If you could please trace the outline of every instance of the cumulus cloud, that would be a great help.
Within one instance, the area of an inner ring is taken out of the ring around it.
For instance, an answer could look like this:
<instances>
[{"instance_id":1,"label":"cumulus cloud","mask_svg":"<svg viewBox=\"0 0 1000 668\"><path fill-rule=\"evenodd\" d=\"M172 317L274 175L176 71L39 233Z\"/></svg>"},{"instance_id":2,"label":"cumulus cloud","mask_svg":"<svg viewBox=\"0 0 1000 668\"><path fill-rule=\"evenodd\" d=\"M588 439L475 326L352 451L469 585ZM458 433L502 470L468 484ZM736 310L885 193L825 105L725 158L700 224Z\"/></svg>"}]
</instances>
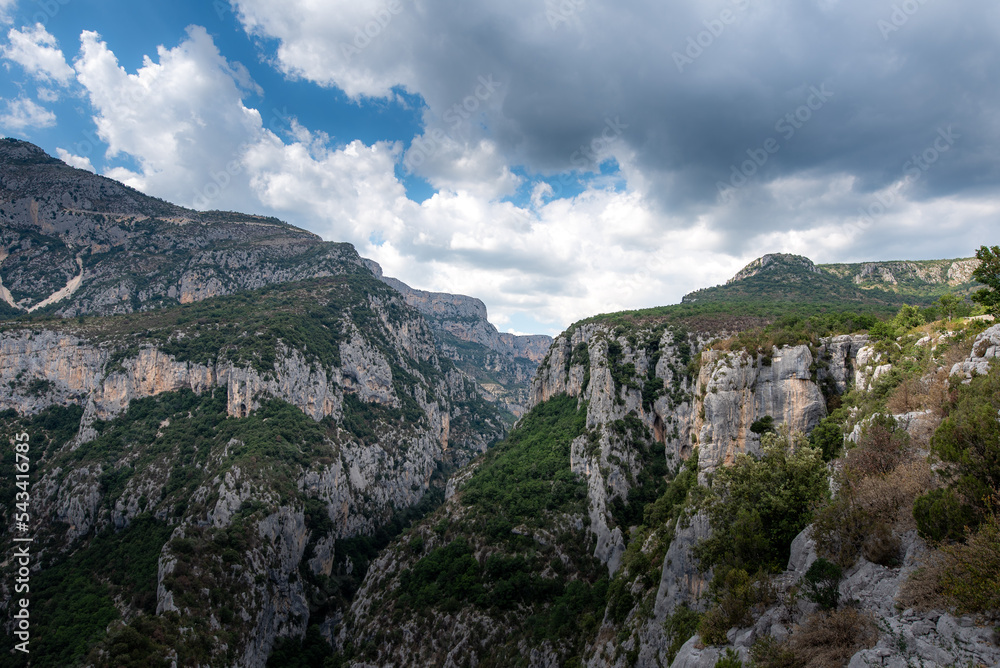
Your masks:
<instances>
[{"instance_id":1,"label":"cumulus cloud","mask_svg":"<svg viewBox=\"0 0 1000 668\"><path fill-rule=\"evenodd\" d=\"M12 15L17 3L17 0L0 0L0 24L10 24L13 20Z\"/></svg>"},{"instance_id":2,"label":"cumulus cloud","mask_svg":"<svg viewBox=\"0 0 1000 668\"><path fill-rule=\"evenodd\" d=\"M46 128L56 125L56 115L28 98L20 97L14 100L7 100L7 113L0 116L0 126L9 131L20 132L32 128Z\"/></svg>"},{"instance_id":3,"label":"cumulus cloud","mask_svg":"<svg viewBox=\"0 0 1000 668\"><path fill-rule=\"evenodd\" d=\"M107 173L161 197L200 208L226 208L273 214L332 239L348 241L414 287L476 295L486 301L497 321L510 323L525 312L555 330L592 313L675 302L687 291L723 281L757 255L780 250L803 253L819 261L968 254L989 232L998 212L996 157L989 153L1000 133L992 112L997 94L982 66L998 49L987 20L968 27L958 52L948 30L958 19L928 3L884 39L877 22L888 10L853 0L785 5L722 0L669 7L651 0L607 7L594 3L512 3L464 2L460 11L431 4L293 1L279 8L261 0L236 0L235 5L248 33L278 40L274 61L287 75L341 88L364 104L365 96L395 97L401 88L422 96L424 129L412 142L336 143L290 116L260 114L251 100L260 91L243 67L224 58L205 30L194 26L176 48L162 47L135 72L126 72L98 34L85 32L75 70L96 112L95 121L111 155L128 154L136 166ZM424 178L438 191L420 204L409 200L398 171ZM618 165L617 173L601 174L601 165Z\"/></svg>"},{"instance_id":4,"label":"cumulus cloud","mask_svg":"<svg viewBox=\"0 0 1000 668\"><path fill-rule=\"evenodd\" d=\"M61 148L57 148L57 155L60 160L73 167L86 170L95 173L97 173L89 157L76 155L71 153L65 149Z\"/></svg>"},{"instance_id":5,"label":"cumulus cloud","mask_svg":"<svg viewBox=\"0 0 1000 668\"><path fill-rule=\"evenodd\" d=\"M261 131L262 121L259 111L241 105L242 96L254 86L243 68L230 64L221 54L203 27L190 27L187 38L173 49L158 47L158 63L148 57L134 74L127 73L99 34L86 30L81 36L81 53L75 64L76 73L96 112L95 120L99 137L108 144L108 158L127 153L138 161L140 170L117 169L108 174L133 186L183 204L208 208L235 208L249 196L249 191L239 188L239 157L245 143Z\"/></svg>"},{"instance_id":6,"label":"cumulus cloud","mask_svg":"<svg viewBox=\"0 0 1000 668\"><path fill-rule=\"evenodd\" d=\"M522 165L532 174L597 168L580 159L614 117L626 126L608 155L627 165L629 187L642 193L659 216L661 231L674 216L725 233L720 251L745 256L756 236L809 231L815 223L804 216L778 217L769 210L776 187L801 177L826 182L848 177L850 192L827 191L824 215L847 220L858 215L854 205L898 180L911 156L922 152L940 128L957 127L961 142L905 193L906 202L919 203L943 197L981 197L1000 182L998 162L985 153L1000 141L996 115L1000 94L987 63L1000 61L1000 6L988 0L966 2L960 11L941 3L873 3L867 0L813 0L792 5L777 1L709 0L681 4L642 0L612 4L469 0L457 12L451 4L399 2L399 11L377 20L384 2L290 0L279 9L265 0L233 0L247 32L277 40L276 62L285 73L342 89L352 96L392 96L397 86L421 95L428 105L428 118L441 119L468 95L479 77L489 75L504 84L496 104L483 104L461 140L462 154L471 156L482 138L493 148L482 164ZM426 178L447 188L456 163L444 149L420 168ZM881 249L860 239L849 251L856 255L878 255ZM736 197L721 196L733 181L738 182ZM967 255L970 244L963 240L953 250Z\"/></svg>"},{"instance_id":7,"label":"cumulus cloud","mask_svg":"<svg viewBox=\"0 0 1000 668\"><path fill-rule=\"evenodd\" d=\"M9 43L0 50L3 57L21 65L27 73L41 81L56 83L65 86L72 82L74 71L66 62L64 55L58 47L56 39L40 22L32 28L12 29L8 32Z\"/></svg>"}]
</instances>

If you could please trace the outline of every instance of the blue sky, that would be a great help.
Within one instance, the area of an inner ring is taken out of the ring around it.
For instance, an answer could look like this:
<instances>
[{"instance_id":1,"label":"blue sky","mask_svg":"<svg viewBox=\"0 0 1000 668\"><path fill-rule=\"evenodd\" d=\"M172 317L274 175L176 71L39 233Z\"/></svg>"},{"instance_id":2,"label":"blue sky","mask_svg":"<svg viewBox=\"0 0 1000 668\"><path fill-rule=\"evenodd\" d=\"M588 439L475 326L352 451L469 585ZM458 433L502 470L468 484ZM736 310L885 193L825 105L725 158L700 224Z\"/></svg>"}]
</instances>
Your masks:
<instances>
[{"instance_id":1,"label":"blue sky","mask_svg":"<svg viewBox=\"0 0 1000 668\"><path fill-rule=\"evenodd\" d=\"M722 282L755 256L776 251L801 253L821 262L970 256L981 243L998 244L1000 129L995 64L1000 61L1000 11L995 2L844 0L698 0L679 7L652 0L512 0L506 3L397 0L134 2L83 0L0 0L0 133L30 140L55 156L185 206L239 210L277 216L329 239L350 242L413 287L470 294L483 299L501 330L553 333L593 313L673 303L689 290Z\"/></svg>"}]
</instances>

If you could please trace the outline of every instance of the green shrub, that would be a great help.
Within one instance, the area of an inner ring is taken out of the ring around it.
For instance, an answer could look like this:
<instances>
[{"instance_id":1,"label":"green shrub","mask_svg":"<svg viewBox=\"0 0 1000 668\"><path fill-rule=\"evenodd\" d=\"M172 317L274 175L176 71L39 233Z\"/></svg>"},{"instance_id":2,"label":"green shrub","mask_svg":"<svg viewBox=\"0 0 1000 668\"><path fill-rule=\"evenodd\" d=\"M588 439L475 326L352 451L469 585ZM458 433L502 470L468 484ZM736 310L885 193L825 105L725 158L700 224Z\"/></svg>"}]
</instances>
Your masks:
<instances>
[{"instance_id":1,"label":"green shrub","mask_svg":"<svg viewBox=\"0 0 1000 668\"><path fill-rule=\"evenodd\" d=\"M839 603L839 585L843 574L842 567L821 557L812 563L803 578L803 585L806 597L826 610L835 609Z\"/></svg>"},{"instance_id":2,"label":"green shrub","mask_svg":"<svg viewBox=\"0 0 1000 668\"><path fill-rule=\"evenodd\" d=\"M937 542L945 540L960 540L965 536L966 528L975 523L974 512L971 506L963 503L952 489L937 489L918 497L913 504L913 514L919 534L924 538Z\"/></svg>"},{"instance_id":3,"label":"green shrub","mask_svg":"<svg viewBox=\"0 0 1000 668\"><path fill-rule=\"evenodd\" d=\"M740 455L732 466L721 468L716 474L707 510L713 531L712 536L695 547L695 554L704 570L716 566L738 567L753 571L760 569L778 573L787 563L792 539L811 522L813 506L827 494L826 468L819 451L809 446L801 434L791 435L785 426L780 433L763 435L761 456Z\"/></svg>"},{"instance_id":4,"label":"green shrub","mask_svg":"<svg viewBox=\"0 0 1000 668\"><path fill-rule=\"evenodd\" d=\"M945 548L947 559L945 571L941 579L944 595L962 611L981 614L994 619L1000 619L1000 517L997 513L997 507L987 515L977 531L969 536L966 544L953 545ZM994 503L1000 504L1000 495L994 498Z\"/></svg>"},{"instance_id":5,"label":"green shrub","mask_svg":"<svg viewBox=\"0 0 1000 668\"><path fill-rule=\"evenodd\" d=\"M784 644L780 643L771 635L758 638L750 648L750 652L753 668L800 668L803 662L799 661L793 651Z\"/></svg>"},{"instance_id":6,"label":"green shrub","mask_svg":"<svg viewBox=\"0 0 1000 668\"><path fill-rule=\"evenodd\" d=\"M996 418L1000 410L1000 364L993 363L987 375L974 377L969 384L959 386L953 401L946 406L947 415L931 439L931 451L950 465L950 485L962 500L971 506L975 514L974 526L985 515L989 499L1000 489L1000 421Z\"/></svg>"},{"instance_id":7,"label":"green shrub","mask_svg":"<svg viewBox=\"0 0 1000 668\"><path fill-rule=\"evenodd\" d=\"M714 668L743 668L744 665L739 655L734 650L727 648L723 656L719 658L715 664Z\"/></svg>"},{"instance_id":8,"label":"green shrub","mask_svg":"<svg viewBox=\"0 0 1000 668\"><path fill-rule=\"evenodd\" d=\"M703 616L698 630L702 641L708 644L718 645L727 643L727 630L736 627L745 627L753 622L753 612L763 610L776 600L776 595L767 574L759 570L753 577L743 569L721 567L715 574L710 585L710 593L716 604Z\"/></svg>"},{"instance_id":9,"label":"green shrub","mask_svg":"<svg viewBox=\"0 0 1000 668\"><path fill-rule=\"evenodd\" d=\"M823 460L829 462L838 456L844 444L844 435L843 430L840 424L835 418L827 417L822 420L813 430L810 434L810 444L815 448L819 449L822 454Z\"/></svg>"},{"instance_id":10,"label":"green shrub","mask_svg":"<svg viewBox=\"0 0 1000 668\"><path fill-rule=\"evenodd\" d=\"M693 636L697 633L703 614L693 610L683 603L675 609L674 613L668 616L664 622L663 626L667 640L670 644L667 651L667 665L671 664L682 646Z\"/></svg>"},{"instance_id":11,"label":"green shrub","mask_svg":"<svg viewBox=\"0 0 1000 668\"><path fill-rule=\"evenodd\" d=\"M760 435L767 433L771 433L775 432L774 421L773 417L769 415L766 415L753 422L750 428L750 432Z\"/></svg>"}]
</instances>

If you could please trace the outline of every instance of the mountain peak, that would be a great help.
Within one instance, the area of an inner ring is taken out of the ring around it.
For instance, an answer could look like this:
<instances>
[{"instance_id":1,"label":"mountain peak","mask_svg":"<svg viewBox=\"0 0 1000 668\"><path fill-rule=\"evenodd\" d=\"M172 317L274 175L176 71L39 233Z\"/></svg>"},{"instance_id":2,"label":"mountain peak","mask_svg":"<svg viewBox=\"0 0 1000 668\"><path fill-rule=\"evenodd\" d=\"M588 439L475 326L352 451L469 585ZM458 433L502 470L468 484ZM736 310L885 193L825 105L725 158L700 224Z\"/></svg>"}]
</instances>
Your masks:
<instances>
[{"instance_id":1,"label":"mountain peak","mask_svg":"<svg viewBox=\"0 0 1000 668\"><path fill-rule=\"evenodd\" d=\"M765 255L751 262L726 283L728 285L757 275L765 271L779 270L783 268L797 270L804 269L812 273L821 274L822 270L817 267L812 260L804 256L784 253L774 253Z\"/></svg>"},{"instance_id":2,"label":"mountain peak","mask_svg":"<svg viewBox=\"0 0 1000 668\"><path fill-rule=\"evenodd\" d=\"M32 143L14 138L5 137L0 139L0 160L7 163L26 164L49 164L62 163L58 159L48 155L43 149Z\"/></svg>"}]
</instances>

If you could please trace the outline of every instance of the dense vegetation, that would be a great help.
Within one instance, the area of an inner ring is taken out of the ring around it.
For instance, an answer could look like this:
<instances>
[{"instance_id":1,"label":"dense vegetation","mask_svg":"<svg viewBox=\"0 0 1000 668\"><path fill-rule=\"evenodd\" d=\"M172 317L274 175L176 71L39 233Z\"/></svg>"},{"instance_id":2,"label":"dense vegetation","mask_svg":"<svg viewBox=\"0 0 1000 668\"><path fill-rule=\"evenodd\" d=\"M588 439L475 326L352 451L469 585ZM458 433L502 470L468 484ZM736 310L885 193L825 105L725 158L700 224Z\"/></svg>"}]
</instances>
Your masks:
<instances>
[{"instance_id":1,"label":"dense vegetation","mask_svg":"<svg viewBox=\"0 0 1000 668\"><path fill-rule=\"evenodd\" d=\"M119 532L109 528L77 548L82 548L47 565L31 578L32 621L31 666L60 668L76 664L86 656L94 643L102 639L108 624L120 617L114 600L123 601L133 609L150 616L156 611L157 562L162 547L173 529L166 524L147 514L136 517L129 527ZM9 636L3 636L4 665L15 666L29 665L20 651L7 654L13 643Z\"/></svg>"},{"instance_id":2,"label":"dense vegetation","mask_svg":"<svg viewBox=\"0 0 1000 668\"><path fill-rule=\"evenodd\" d=\"M573 440L586 432L586 404L578 406L577 398L563 394L541 403L524 416L507 439L490 450L463 489L463 503L475 511L485 534L499 540L511 535L511 529L518 525L539 526L551 513L579 511L586 497L586 486L570 469L570 446Z\"/></svg>"}]
</instances>

